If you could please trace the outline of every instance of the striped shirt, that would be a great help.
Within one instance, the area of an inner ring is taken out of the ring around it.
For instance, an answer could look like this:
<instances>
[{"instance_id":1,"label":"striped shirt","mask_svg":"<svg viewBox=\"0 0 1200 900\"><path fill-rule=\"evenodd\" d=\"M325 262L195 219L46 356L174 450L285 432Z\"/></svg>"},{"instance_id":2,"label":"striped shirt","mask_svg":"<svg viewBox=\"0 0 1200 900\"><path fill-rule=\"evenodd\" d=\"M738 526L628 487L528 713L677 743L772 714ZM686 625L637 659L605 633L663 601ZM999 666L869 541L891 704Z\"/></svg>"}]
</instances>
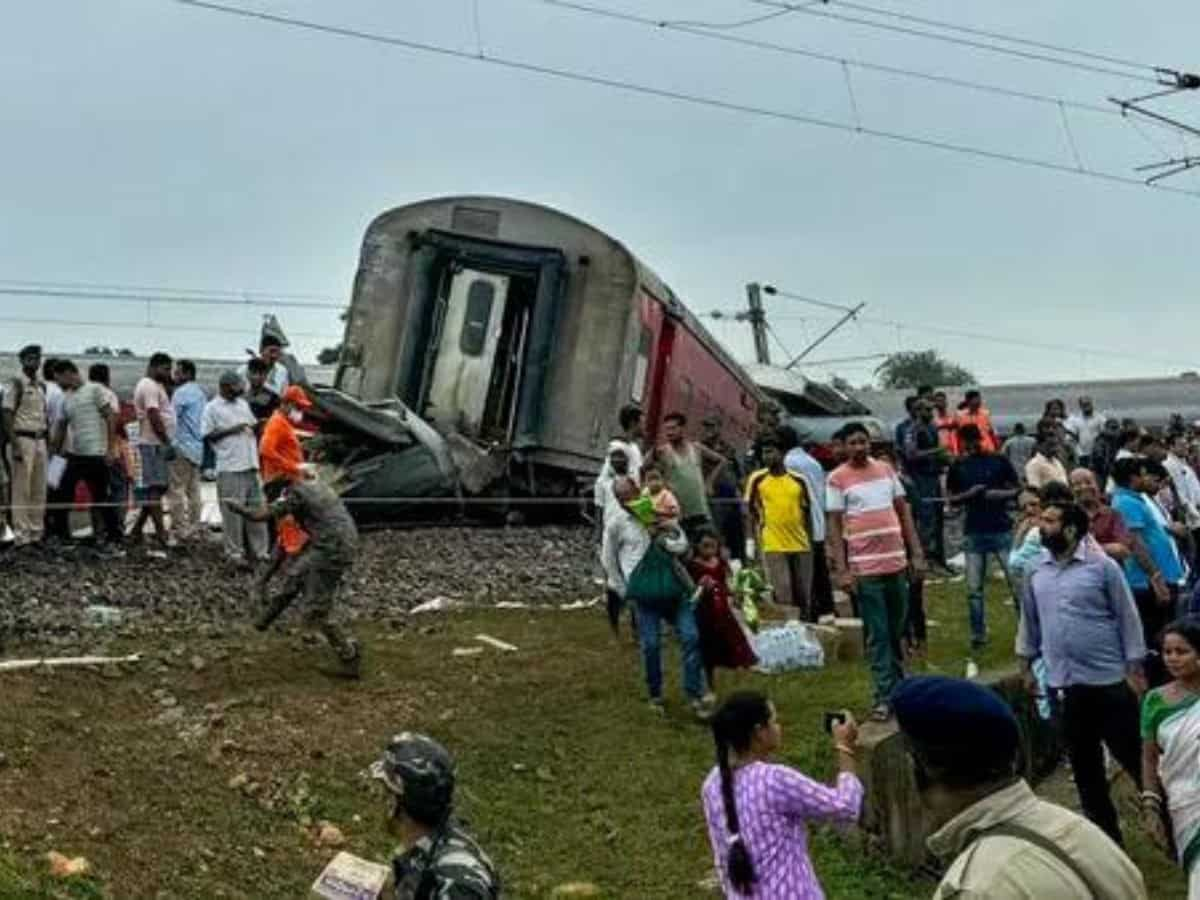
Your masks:
<instances>
[{"instance_id":1,"label":"striped shirt","mask_svg":"<svg viewBox=\"0 0 1200 900\"><path fill-rule=\"evenodd\" d=\"M864 466L856 467L848 463L842 464L828 477L827 510L832 513L843 513L843 534L847 544L849 569L856 576L878 576L895 574L906 569L907 556L900 520L894 505L896 500L905 498L905 491L894 470L886 464L869 458Z\"/></svg>"}]
</instances>

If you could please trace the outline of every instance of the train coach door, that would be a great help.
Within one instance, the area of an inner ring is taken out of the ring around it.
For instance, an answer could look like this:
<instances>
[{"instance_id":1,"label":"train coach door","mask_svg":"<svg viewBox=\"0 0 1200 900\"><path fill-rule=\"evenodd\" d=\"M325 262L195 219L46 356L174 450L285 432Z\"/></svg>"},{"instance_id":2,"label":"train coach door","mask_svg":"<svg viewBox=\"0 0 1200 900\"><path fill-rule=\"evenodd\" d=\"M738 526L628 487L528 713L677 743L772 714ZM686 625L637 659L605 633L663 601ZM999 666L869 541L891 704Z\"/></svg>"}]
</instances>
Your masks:
<instances>
[{"instance_id":1,"label":"train coach door","mask_svg":"<svg viewBox=\"0 0 1200 900\"><path fill-rule=\"evenodd\" d=\"M436 357L428 395L429 416L443 425L460 428L472 435L478 434L483 420L495 359L504 321L509 291L510 277L463 268L454 275L446 298L437 340Z\"/></svg>"},{"instance_id":2,"label":"train coach door","mask_svg":"<svg viewBox=\"0 0 1200 900\"><path fill-rule=\"evenodd\" d=\"M648 438L653 442L657 441L661 419L669 410L664 409L676 334L676 322L665 314L662 318L652 360L650 364L650 382L649 397L646 406L645 426Z\"/></svg>"}]
</instances>

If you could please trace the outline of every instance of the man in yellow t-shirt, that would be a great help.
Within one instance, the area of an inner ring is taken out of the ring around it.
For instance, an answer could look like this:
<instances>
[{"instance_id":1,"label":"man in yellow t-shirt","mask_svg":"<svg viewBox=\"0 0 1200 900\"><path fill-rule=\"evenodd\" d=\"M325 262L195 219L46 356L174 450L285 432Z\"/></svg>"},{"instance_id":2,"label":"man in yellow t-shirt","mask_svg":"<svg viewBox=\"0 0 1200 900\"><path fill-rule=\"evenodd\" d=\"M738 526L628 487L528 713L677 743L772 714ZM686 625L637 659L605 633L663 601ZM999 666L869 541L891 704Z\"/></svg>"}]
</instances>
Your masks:
<instances>
[{"instance_id":1,"label":"man in yellow t-shirt","mask_svg":"<svg viewBox=\"0 0 1200 900\"><path fill-rule=\"evenodd\" d=\"M814 513L810 496L803 479L785 469L782 450L775 440L767 440L760 446L765 467L753 473L747 481L746 498L753 533L758 540L767 577L773 588L776 603L788 609L789 618L816 621L812 601L813 567L810 518Z\"/></svg>"}]
</instances>

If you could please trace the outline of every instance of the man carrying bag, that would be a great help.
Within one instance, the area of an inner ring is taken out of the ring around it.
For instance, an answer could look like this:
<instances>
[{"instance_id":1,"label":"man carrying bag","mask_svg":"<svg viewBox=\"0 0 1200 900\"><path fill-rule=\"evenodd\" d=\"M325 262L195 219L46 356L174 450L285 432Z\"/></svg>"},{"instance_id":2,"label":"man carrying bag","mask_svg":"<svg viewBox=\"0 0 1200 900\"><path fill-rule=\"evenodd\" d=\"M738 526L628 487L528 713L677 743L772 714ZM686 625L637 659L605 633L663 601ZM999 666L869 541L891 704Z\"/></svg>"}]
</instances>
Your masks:
<instances>
[{"instance_id":1,"label":"man carrying bag","mask_svg":"<svg viewBox=\"0 0 1200 900\"><path fill-rule=\"evenodd\" d=\"M696 620L674 557L688 551L687 539L677 525L657 526L645 524L629 507L638 497L637 485L630 478L620 478L613 483L613 493L622 511L612 516L604 531L602 558L609 587L627 601L636 604L638 629L650 706L655 713L663 714L661 648L661 624L664 619L672 625L680 642L683 667L683 687L693 713L704 722L710 717L711 697L706 697Z\"/></svg>"}]
</instances>

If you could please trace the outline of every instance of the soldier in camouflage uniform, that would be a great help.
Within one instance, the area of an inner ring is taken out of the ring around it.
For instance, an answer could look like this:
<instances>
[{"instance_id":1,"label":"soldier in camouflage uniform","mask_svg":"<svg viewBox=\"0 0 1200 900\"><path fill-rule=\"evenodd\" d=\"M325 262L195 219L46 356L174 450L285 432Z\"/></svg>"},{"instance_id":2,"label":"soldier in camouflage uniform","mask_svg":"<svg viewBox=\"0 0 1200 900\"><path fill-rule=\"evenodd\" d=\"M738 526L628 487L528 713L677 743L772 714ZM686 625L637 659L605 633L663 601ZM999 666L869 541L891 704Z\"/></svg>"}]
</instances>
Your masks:
<instances>
[{"instance_id":1,"label":"soldier in camouflage uniform","mask_svg":"<svg viewBox=\"0 0 1200 900\"><path fill-rule=\"evenodd\" d=\"M392 738L380 759L370 769L371 776L384 784L389 793L388 832L402 842L406 850L393 860L393 900L495 900L500 897L500 880L494 865L475 840L452 821L455 764L448 751L439 743L424 735L406 732Z\"/></svg>"},{"instance_id":2,"label":"soldier in camouflage uniform","mask_svg":"<svg viewBox=\"0 0 1200 900\"><path fill-rule=\"evenodd\" d=\"M356 556L358 543L357 529L343 502L331 488L309 478L290 482L282 477L266 485L265 493L270 505L260 509L250 509L239 503L229 502L231 510L256 521L278 519L291 515L308 536L308 541L300 555L290 562L283 591L270 600L254 627L263 632L300 596L304 596L304 623L306 627L321 631L337 655L340 667L334 674L355 678L359 677L361 669L361 651L356 641L347 637L341 628L329 619L337 589Z\"/></svg>"}]
</instances>

